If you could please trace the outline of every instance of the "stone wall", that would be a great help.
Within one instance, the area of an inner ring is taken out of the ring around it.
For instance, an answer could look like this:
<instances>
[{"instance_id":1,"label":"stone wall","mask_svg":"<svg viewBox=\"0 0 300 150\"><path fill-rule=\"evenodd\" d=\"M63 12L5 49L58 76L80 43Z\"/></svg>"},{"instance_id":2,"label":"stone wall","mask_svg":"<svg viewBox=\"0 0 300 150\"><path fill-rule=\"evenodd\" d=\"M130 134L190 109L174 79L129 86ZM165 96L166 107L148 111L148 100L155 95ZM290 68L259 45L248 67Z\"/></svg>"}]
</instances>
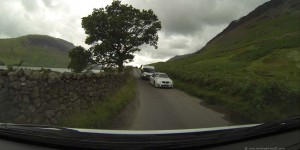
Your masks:
<instances>
[{"instance_id":1,"label":"stone wall","mask_svg":"<svg viewBox=\"0 0 300 150\"><path fill-rule=\"evenodd\" d=\"M44 70L36 71L20 68L14 71L8 71L0 70L0 122L5 123L40 124L56 125L63 116L74 111L87 109L97 102L104 100L104 98L122 86L125 82L127 76L125 73L121 74L90 73L66 73L68 72L61 73Z\"/></svg>"}]
</instances>

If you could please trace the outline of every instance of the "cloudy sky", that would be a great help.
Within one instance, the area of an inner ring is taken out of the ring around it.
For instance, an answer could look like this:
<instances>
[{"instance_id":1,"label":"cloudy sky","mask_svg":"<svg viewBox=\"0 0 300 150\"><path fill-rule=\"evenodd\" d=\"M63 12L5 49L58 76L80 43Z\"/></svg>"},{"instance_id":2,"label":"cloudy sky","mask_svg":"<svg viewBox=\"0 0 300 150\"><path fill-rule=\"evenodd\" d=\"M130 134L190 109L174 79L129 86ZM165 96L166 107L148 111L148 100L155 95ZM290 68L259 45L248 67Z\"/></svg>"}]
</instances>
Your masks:
<instances>
[{"instance_id":1,"label":"cloudy sky","mask_svg":"<svg viewBox=\"0 0 300 150\"><path fill-rule=\"evenodd\" d=\"M162 29L159 33L158 50L153 47L143 46L141 52L137 53L134 60L131 64L136 65L145 64L160 61L164 61L176 55L180 55L194 52L200 49L213 37L227 27L230 22L246 15L260 5L269 0L122 0L122 3L126 3L140 9L152 9L162 23ZM0 0L0 38L9 38L21 36L29 34L43 34L64 39L71 42L75 45L84 45L84 41L86 36L81 26L81 18L86 16L92 13L93 8L100 8L112 3L112 0Z\"/></svg>"}]
</instances>

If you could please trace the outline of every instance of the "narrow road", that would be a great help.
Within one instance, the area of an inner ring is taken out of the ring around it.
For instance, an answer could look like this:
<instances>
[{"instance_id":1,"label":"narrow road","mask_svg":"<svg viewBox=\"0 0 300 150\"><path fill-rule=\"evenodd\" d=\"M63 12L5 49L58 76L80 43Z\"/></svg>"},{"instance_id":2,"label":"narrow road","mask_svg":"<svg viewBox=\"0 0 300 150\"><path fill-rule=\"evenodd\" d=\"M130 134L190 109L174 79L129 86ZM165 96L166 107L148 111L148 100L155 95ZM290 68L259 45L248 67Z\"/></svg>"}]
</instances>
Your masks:
<instances>
[{"instance_id":1,"label":"narrow road","mask_svg":"<svg viewBox=\"0 0 300 150\"><path fill-rule=\"evenodd\" d=\"M135 101L138 103L133 114L132 108L130 108L132 112L126 114L132 116L131 122L128 128L131 130L157 130L180 129L201 128L210 127L227 126L231 124L224 119L224 114L221 114L203 106L200 103L202 100L195 97L189 95L179 90L175 89L166 89L156 88L148 83L150 82L139 79L139 74L137 69L133 71L137 81L137 96Z\"/></svg>"}]
</instances>

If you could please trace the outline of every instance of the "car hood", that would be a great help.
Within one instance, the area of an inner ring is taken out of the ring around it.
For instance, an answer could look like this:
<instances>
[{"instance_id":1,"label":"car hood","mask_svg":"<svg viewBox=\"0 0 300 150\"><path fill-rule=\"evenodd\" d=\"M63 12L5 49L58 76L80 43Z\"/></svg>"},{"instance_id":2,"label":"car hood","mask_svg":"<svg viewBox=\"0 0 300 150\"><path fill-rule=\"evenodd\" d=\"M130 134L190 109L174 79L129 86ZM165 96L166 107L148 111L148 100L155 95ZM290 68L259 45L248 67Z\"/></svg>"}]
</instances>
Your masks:
<instances>
[{"instance_id":1,"label":"car hood","mask_svg":"<svg viewBox=\"0 0 300 150\"><path fill-rule=\"evenodd\" d=\"M170 78L156 78L156 81L166 81L173 82Z\"/></svg>"}]
</instances>

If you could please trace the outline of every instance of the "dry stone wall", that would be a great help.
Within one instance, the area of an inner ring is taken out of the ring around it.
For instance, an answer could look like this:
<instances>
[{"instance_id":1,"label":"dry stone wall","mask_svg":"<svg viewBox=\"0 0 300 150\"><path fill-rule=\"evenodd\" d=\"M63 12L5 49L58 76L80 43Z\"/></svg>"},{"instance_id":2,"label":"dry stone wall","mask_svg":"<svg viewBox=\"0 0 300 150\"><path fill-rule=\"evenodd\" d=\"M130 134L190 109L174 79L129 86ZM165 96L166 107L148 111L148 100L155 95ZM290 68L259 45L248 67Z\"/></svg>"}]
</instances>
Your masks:
<instances>
[{"instance_id":1,"label":"dry stone wall","mask_svg":"<svg viewBox=\"0 0 300 150\"><path fill-rule=\"evenodd\" d=\"M103 101L105 97L116 91L118 89L125 83L127 75L126 73L119 74L89 73L69 73L67 72L61 73L44 70L37 71L19 68L18 70L12 71L0 70L0 122L11 123L34 124L41 124L56 125L61 118L65 115L73 112L79 110L89 109L94 104L100 101Z\"/></svg>"}]
</instances>

